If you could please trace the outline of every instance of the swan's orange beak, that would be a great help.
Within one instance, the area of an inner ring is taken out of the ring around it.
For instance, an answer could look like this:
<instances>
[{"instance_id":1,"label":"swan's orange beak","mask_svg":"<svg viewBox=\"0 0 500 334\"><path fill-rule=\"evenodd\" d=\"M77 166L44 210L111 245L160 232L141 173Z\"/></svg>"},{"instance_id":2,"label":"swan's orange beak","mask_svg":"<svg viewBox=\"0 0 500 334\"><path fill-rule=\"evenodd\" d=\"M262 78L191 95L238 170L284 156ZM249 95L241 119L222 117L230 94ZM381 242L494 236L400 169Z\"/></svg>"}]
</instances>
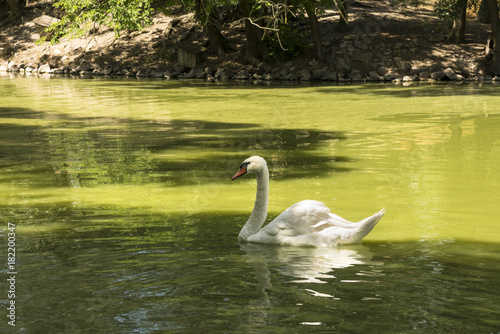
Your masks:
<instances>
[{"instance_id":1,"label":"swan's orange beak","mask_svg":"<svg viewBox=\"0 0 500 334\"><path fill-rule=\"evenodd\" d=\"M245 167L245 166L242 165L238 173L235 174L232 178L232 180L234 180L239 177L247 173L247 171Z\"/></svg>"}]
</instances>

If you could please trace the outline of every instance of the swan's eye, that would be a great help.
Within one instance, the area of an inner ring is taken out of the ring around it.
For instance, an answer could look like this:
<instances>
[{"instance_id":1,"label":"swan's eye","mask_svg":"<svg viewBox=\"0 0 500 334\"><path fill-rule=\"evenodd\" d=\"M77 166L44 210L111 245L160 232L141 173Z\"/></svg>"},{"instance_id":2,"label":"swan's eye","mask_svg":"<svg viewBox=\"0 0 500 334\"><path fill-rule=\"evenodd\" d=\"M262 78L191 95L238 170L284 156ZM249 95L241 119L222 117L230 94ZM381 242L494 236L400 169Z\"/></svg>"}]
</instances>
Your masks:
<instances>
[{"instance_id":1,"label":"swan's eye","mask_svg":"<svg viewBox=\"0 0 500 334\"><path fill-rule=\"evenodd\" d=\"M232 180L234 180L239 177L247 173L247 168L250 163L251 162L245 162L240 165L240 169L238 173L232 177Z\"/></svg>"}]
</instances>

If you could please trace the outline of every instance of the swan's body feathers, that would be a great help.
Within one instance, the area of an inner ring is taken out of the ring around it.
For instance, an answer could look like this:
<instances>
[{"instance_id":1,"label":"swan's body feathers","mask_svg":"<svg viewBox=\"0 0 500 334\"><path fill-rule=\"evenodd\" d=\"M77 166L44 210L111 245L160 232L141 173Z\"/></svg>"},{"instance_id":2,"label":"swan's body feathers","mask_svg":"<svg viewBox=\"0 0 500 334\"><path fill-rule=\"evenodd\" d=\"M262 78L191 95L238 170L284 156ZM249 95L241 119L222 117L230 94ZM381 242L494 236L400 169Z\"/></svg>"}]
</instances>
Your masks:
<instances>
[{"instance_id":1,"label":"swan's body feathers","mask_svg":"<svg viewBox=\"0 0 500 334\"><path fill-rule=\"evenodd\" d=\"M335 246L341 244L347 244L360 242L363 237L370 232L373 227L383 215L382 211L358 223L351 222L332 213L328 207L323 203L316 201L306 200L295 204L287 209L267 225L261 229L255 234L247 238L247 242L290 245L315 246Z\"/></svg>"},{"instance_id":2,"label":"swan's body feathers","mask_svg":"<svg viewBox=\"0 0 500 334\"><path fill-rule=\"evenodd\" d=\"M243 162L238 173L234 176L233 180L249 172L257 174L257 196L254 208L250 217L240 233L239 238L243 241L259 243L304 246L317 246L321 247L345 244L359 243L373 228L385 213L385 209L359 222L351 222L331 212L325 204L317 201L307 200L299 202L291 206L268 224L262 228L267 212L269 176L265 160L259 157L251 157Z\"/></svg>"}]
</instances>

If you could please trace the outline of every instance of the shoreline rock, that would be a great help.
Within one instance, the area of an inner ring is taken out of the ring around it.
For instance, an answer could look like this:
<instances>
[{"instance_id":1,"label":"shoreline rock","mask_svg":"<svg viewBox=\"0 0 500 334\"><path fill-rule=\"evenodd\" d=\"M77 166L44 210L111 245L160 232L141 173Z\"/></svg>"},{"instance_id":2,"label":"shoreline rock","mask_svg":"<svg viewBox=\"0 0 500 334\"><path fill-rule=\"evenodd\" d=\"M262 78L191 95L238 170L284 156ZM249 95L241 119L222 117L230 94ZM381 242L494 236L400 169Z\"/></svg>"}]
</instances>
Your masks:
<instances>
[{"instance_id":1,"label":"shoreline rock","mask_svg":"<svg viewBox=\"0 0 500 334\"><path fill-rule=\"evenodd\" d=\"M18 64L11 61L7 63L0 64L0 72L7 73L24 73L54 75L85 76L97 76L151 78L168 80L173 79L193 79L211 81L223 81L230 80L248 82L294 81L303 82L347 82L362 83L385 82L402 83L448 81L471 81L476 80L485 81L490 80L498 82L500 77L490 78L486 76L468 76L462 73L458 73L449 67L430 73L424 69L417 71L412 75L404 75L393 73L385 67L381 66L374 70L364 73L357 69L352 69L347 75L337 71L328 66L314 69L310 68L293 68L289 66L284 66L275 73L268 73L260 74L258 69L243 69L237 72L225 67L221 67L214 70L208 67L199 66L190 69L182 66L177 66L172 72L168 70L162 70L160 65L136 69L108 66L102 69L96 63L83 62L77 66L70 67L66 66L53 68L48 63L37 65ZM408 70L409 64L402 63L401 66Z\"/></svg>"}]
</instances>

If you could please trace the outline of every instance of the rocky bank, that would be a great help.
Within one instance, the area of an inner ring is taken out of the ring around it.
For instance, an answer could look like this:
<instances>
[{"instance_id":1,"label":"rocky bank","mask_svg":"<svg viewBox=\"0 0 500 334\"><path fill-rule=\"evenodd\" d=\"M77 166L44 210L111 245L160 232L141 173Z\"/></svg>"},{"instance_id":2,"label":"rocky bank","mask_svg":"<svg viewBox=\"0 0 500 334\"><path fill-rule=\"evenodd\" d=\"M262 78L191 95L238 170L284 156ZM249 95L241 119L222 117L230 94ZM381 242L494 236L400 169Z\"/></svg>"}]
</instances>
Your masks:
<instances>
[{"instance_id":1,"label":"rocky bank","mask_svg":"<svg viewBox=\"0 0 500 334\"><path fill-rule=\"evenodd\" d=\"M467 43L459 45L446 43L447 26L434 16L431 8L394 8L384 1L370 0L359 0L352 5L350 15L351 31L343 33L336 32L338 13L328 10L319 18L323 35L322 44L327 52L326 62L315 61L308 32L309 26L306 19L298 19L292 23L295 30L303 32L310 51L299 57L287 61L247 59L244 55L244 28L241 20L225 25L222 32L234 45L236 51L218 56L210 55L203 51L208 43L201 28L195 21L192 14L179 12L168 16L160 13L153 18L153 24L141 31L125 33L117 39L113 31L105 27L98 27L82 38L70 40L65 39L53 45L48 42L36 44L42 32L35 22L39 17L52 15L50 4L30 8L20 25L0 28L0 72L12 72L56 75L149 77L171 79L239 80L266 81L280 80L289 81L308 81L315 80L341 82L384 81L399 82L457 80L498 80L485 73L486 46L488 26L470 19L467 28ZM187 48L199 50L200 59L190 65L179 55Z\"/></svg>"}]
</instances>

